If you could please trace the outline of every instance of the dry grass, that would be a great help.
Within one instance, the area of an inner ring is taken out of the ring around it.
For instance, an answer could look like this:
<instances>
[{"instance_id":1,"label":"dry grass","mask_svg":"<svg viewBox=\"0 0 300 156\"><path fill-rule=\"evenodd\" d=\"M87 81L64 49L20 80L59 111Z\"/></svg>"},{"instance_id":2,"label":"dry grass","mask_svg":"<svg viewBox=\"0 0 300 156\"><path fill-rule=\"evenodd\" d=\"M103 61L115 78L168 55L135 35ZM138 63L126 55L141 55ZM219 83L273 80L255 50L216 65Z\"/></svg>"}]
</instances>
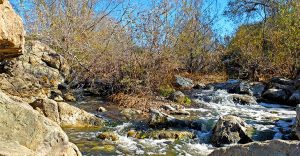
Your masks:
<instances>
[{"instance_id":1,"label":"dry grass","mask_svg":"<svg viewBox=\"0 0 300 156\"><path fill-rule=\"evenodd\" d=\"M191 79L196 83L201 83L205 84L212 83L224 82L228 80L228 77L226 73L225 72L215 73L190 73L186 72L184 73L180 73L180 75Z\"/></svg>"},{"instance_id":2,"label":"dry grass","mask_svg":"<svg viewBox=\"0 0 300 156\"><path fill-rule=\"evenodd\" d=\"M143 111L143 113L149 113L149 109L151 108L153 109L157 109L164 105L174 105L174 103L151 96L142 96L144 97L138 96L134 96L122 93L121 93L110 96L110 99L112 102L122 108L130 108Z\"/></svg>"}]
</instances>

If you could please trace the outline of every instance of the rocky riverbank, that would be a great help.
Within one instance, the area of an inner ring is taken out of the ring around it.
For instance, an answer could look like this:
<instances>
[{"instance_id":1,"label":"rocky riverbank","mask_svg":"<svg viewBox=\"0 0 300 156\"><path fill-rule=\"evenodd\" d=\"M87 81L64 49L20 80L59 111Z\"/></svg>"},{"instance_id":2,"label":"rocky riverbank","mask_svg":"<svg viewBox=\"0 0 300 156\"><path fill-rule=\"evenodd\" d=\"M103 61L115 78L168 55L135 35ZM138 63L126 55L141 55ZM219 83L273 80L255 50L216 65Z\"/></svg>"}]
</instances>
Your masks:
<instances>
[{"instance_id":1,"label":"rocky riverbank","mask_svg":"<svg viewBox=\"0 0 300 156\"><path fill-rule=\"evenodd\" d=\"M109 102L99 96L109 94L111 90L101 81L70 82L71 70L65 58L46 45L38 41L24 41L25 34L21 19L14 11L7 0L0 0L0 139L0 155L29 155L66 155L70 156L89 155L151 155L155 154L170 155L287 155L296 156L300 151L300 105L296 105L300 103L300 76L293 80L277 77L267 82L249 82L237 80L230 80L224 83L204 84L196 84L190 79L179 76L175 76L174 86L178 89L168 97L133 97L129 95L112 96Z\"/></svg>"}]
</instances>

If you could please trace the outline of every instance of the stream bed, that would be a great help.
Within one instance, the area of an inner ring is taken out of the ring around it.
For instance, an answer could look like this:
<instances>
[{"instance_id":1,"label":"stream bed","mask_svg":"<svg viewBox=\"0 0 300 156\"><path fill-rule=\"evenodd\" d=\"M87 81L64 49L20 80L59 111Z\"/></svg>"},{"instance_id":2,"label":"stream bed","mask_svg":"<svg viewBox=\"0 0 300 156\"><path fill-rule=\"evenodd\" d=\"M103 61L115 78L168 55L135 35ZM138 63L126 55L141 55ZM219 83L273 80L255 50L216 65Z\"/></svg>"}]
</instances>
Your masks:
<instances>
[{"instance_id":1,"label":"stream bed","mask_svg":"<svg viewBox=\"0 0 300 156\"><path fill-rule=\"evenodd\" d=\"M234 102L230 94L223 90L195 90L190 96L195 104L195 107L187 108L185 110L190 112L190 116L175 116L176 118L184 120L196 120L202 122L201 131L191 130L197 137L192 139L178 140L154 139L140 139L129 137L127 137L127 132L132 129L140 125L143 125L143 120L129 120L122 116L119 109L115 106L111 105L107 105L107 103L98 99L91 99L74 104L78 107L102 117L107 123L105 127L93 128L84 128L80 129L68 128L64 129L68 135L71 142L75 143L79 148L83 155L95 156L98 155L165 155L169 156L176 155L207 155L215 149L209 142L212 128L217 121L221 116L230 114L241 118L249 125L255 129L252 139L256 141L260 141L276 139L289 139L289 138L296 113L293 107L277 104L261 103L249 105L244 105ZM97 139L97 135L103 131L115 132L118 136L119 140L115 141ZM107 108L108 112L104 113L97 113L96 109L100 106Z\"/></svg>"}]
</instances>

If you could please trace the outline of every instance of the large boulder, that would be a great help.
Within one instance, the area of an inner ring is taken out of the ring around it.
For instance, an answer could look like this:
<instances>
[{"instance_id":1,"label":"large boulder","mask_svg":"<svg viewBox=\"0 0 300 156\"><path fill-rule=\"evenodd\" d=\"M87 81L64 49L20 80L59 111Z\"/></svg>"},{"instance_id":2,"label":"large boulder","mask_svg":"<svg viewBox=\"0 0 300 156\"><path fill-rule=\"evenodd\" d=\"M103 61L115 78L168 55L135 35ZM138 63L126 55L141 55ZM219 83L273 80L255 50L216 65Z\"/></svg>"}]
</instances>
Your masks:
<instances>
[{"instance_id":1,"label":"large boulder","mask_svg":"<svg viewBox=\"0 0 300 156\"><path fill-rule=\"evenodd\" d=\"M238 103L244 105L250 105L257 104L256 99L255 97L247 95L237 94L232 94L230 95L235 103Z\"/></svg>"},{"instance_id":2,"label":"large boulder","mask_svg":"<svg viewBox=\"0 0 300 156\"><path fill-rule=\"evenodd\" d=\"M94 115L87 112L76 107L63 102L57 102L53 100L45 98L46 99L39 99L30 104L33 108L41 113L41 114L62 126L75 127L81 127L98 126L102 125L103 121L103 120L99 118Z\"/></svg>"},{"instance_id":3,"label":"large boulder","mask_svg":"<svg viewBox=\"0 0 300 156\"><path fill-rule=\"evenodd\" d=\"M60 119L61 126L66 127L64 126L73 127L78 127L95 126L99 126L103 125L103 120L97 117L96 116L85 111L76 107L75 107L63 102L58 102L58 108Z\"/></svg>"},{"instance_id":4,"label":"large boulder","mask_svg":"<svg viewBox=\"0 0 300 156\"><path fill-rule=\"evenodd\" d=\"M22 54L22 50L24 46L25 38L25 33L23 25L22 20L14 11L8 0L0 0L0 61L4 59L17 57L18 56Z\"/></svg>"},{"instance_id":5,"label":"large boulder","mask_svg":"<svg viewBox=\"0 0 300 156\"><path fill-rule=\"evenodd\" d=\"M211 154L210 152L209 156L298 156L300 152L300 142L298 141L294 141L274 140L270 140L272 141L259 142L255 142L243 145L236 145L228 147L221 148L214 150Z\"/></svg>"},{"instance_id":6,"label":"large boulder","mask_svg":"<svg viewBox=\"0 0 300 156\"><path fill-rule=\"evenodd\" d=\"M280 77L275 77L270 80L271 83L276 83L278 84L291 86L295 83L291 80L286 78Z\"/></svg>"},{"instance_id":7,"label":"large boulder","mask_svg":"<svg viewBox=\"0 0 300 156\"><path fill-rule=\"evenodd\" d=\"M273 89L268 89L265 93L264 91L263 98L264 98L270 101L277 102L286 102L288 100L289 96L289 95L286 90L282 89L277 89L271 88Z\"/></svg>"},{"instance_id":8,"label":"large boulder","mask_svg":"<svg viewBox=\"0 0 300 156\"><path fill-rule=\"evenodd\" d=\"M17 102L13 100L5 94L0 90L0 130L0 145L4 142L10 142L4 146L1 146L1 150L0 155L11 155L13 154L8 152L14 152L18 155L19 150L24 150L24 154L19 154L24 155L34 153L31 155L68 155L73 156L81 155L77 148L74 144L70 143L67 136L58 124L45 117L30 107L27 103ZM17 146L11 145L13 143Z\"/></svg>"},{"instance_id":9,"label":"large boulder","mask_svg":"<svg viewBox=\"0 0 300 156\"><path fill-rule=\"evenodd\" d=\"M193 121L178 119L173 116L167 114L159 111L155 109L151 109L150 111L150 115L149 126L152 128L188 128L197 130L201 130L202 126L202 124L197 121ZM183 112L179 114L182 115L186 115L185 112ZM178 115L177 113L176 115Z\"/></svg>"},{"instance_id":10,"label":"large boulder","mask_svg":"<svg viewBox=\"0 0 300 156\"><path fill-rule=\"evenodd\" d=\"M234 116L230 115L226 115L222 117L220 117L220 118L214 127L212 131L212 134L211 141L213 145L218 147L223 146L226 144L239 143L243 144L247 143L252 142L252 140L249 134L250 129L252 128L246 124L241 118Z\"/></svg>"}]
</instances>

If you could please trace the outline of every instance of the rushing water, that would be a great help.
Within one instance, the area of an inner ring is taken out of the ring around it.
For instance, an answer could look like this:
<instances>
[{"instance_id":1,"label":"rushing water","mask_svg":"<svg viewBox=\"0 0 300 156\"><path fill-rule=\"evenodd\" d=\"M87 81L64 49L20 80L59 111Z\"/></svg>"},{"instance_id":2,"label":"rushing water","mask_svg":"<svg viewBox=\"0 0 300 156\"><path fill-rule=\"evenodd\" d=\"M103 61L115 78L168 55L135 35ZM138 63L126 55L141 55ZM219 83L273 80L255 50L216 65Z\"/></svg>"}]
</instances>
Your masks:
<instances>
[{"instance_id":1,"label":"rushing water","mask_svg":"<svg viewBox=\"0 0 300 156\"><path fill-rule=\"evenodd\" d=\"M229 114L241 117L248 124L255 128L255 133L252 137L252 139L259 141L275 139L288 139L296 114L294 108L277 104L260 103L256 105L242 105L234 102L231 95L223 90L212 91L214 90L199 90L192 93L193 101L199 105L195 108L191 108L185 109L191 113L191 115L187 117L183 116L176 116L177 118L189 120L199 120L202 124L201 131L194 131L197 135L196 139L184 140L166 140L138 139L125 136L129 130L137 123L132 121L118 120L123 117L119 114L119 110L115 107L111 106L107 107L110 112L97 115L104 116L109 123L106 127L90 129L65 129L71 140L73 142L77 145L84 155L207 155L215 148L209 144L210 132L215 123L219 118L221 116ZM95 137L102 131L113 131L118 134L119 140L117 141L100 140ZM86 102L76 104L80 107L94 113L97 107L105 105L105 103L97 101L86 101Z\"/></svg>"}]
</instances>

